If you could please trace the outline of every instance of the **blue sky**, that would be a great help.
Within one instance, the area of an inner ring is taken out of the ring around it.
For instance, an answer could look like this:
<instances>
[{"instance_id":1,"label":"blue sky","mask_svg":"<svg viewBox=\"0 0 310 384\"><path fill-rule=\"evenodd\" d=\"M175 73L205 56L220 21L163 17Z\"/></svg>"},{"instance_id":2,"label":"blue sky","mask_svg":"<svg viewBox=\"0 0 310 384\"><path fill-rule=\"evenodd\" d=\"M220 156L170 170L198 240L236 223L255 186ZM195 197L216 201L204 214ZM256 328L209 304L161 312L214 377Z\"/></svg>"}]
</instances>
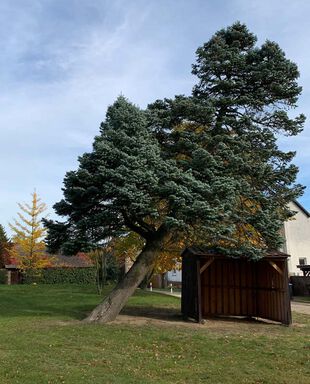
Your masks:
<instances>
[{"instance_id":1,"label":"blue sky","mask_svg":"<svg viewBox=\"0 0 310 384\"><path fill-rule=\"evenodd\" d=\"M61 187L65 172L76 168L77 156L90 149L100 123L104 119L107 106L121 93L142 107L158 98L172 97L176 94L189 94L196 80L191 74L191 65L195 60L195 50L212 36L214 32L238 20L247 24L250 30L257 35L260 43L267 38L278 42L289 58L298 64L301 73L300 80L303 90L296 113L302 112L310 117L310 62L309 47L310 23L310 0L147 0L13 0L0 0L0 42L1 46L0 65L0 223L6 227L18 211L17 202L29 201L34 187L47 205L53 218L52 205L62 197ZM297 150L296 164L300 167L299 182L310 186L310 119L306 124L304 132L297 138L281 139L281 146L286 149ZM310 189L308 188L300 201L310 211Z\"/></svg>"}]
</instances>

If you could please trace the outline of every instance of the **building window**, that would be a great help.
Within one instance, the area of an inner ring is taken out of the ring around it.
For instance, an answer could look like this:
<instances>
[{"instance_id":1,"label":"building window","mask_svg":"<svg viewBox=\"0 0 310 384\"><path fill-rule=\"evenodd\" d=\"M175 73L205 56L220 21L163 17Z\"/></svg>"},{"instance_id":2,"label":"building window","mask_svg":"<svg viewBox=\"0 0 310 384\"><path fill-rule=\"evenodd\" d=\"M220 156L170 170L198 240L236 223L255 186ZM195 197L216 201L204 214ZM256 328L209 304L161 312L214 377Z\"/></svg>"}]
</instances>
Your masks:
<instances>
[{"instance_id":1,"label":"building window","mask_svg":"<svg viewBox=\"0 0 310 384\"><path fill-rule=\"evenodd\" d=\"M299 265L307 265L307 259L305 258L299 258Z\"/></svg>"}]
</instances>

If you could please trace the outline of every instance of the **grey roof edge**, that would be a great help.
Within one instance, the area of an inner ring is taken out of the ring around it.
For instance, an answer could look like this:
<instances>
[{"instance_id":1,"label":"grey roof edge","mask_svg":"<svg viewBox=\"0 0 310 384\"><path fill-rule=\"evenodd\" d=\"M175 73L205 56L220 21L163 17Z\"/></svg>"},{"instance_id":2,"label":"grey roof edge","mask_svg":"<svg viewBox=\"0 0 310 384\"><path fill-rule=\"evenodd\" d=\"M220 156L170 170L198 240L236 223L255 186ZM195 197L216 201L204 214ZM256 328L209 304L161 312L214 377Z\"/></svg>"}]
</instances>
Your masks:
<instances>
[{"instance_id":1,"label":"grey roof edge","mask_svg":"<svg viewBox=\"0 0 310 384\"><path fill-rule=\"evenodd\" d=\"M222 256L222 254L216 250L211 248L211 249L207 247L206 248L202 247L192 246L193 247L188 247L184 249L181 255L183 257L190 254L192 255L199 256ZM263 258L286 258L290 257L290 255L286 253L276 250L268 250Z\"/></svg>"},{"instance_id":2,"label":"grey roof edge","mask_svg":"<svg viewBox=\"0 0 310 384\"><path fill-rule=\"evenodd\" d=\"M308 217L310 217L310 213L296 200L293 200L293 202L304 214Z\"/></svg>"},{"instance_id":3,"label":"grey roof edge","mask_svg":"<svg viewBox=\"0 0 310 384\"><path fill-rule=\"evenodd\" d=\"M14 264L5 264L4 267L4 269L18 269L18 266Z\"/></svg>"}]
</instances>

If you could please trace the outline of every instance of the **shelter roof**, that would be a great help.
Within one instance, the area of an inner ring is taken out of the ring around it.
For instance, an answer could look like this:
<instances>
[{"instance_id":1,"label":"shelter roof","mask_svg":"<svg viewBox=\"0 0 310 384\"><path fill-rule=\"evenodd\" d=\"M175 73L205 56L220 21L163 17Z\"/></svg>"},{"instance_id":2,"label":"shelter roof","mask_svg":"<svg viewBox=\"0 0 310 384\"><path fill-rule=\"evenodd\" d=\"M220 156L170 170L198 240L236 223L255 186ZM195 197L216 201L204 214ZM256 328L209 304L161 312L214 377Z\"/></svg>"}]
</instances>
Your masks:
<instances>
[{"instance_id":1,"label":"shelter roof","mask_svg":"<svg viewBox=\"0 0 310 384\"><path fill-rule=\"evenodd\" d=\"M187 255L202 256L224 257L229 257L229 255L226 255L221 253L217 250L216 249L212 249L205 247L193 246L185 249L182 253L182 257ZM283 259L284 258L290 257L291 256L287 254L277 250L269 250L264 257L265 259L272 258L279 258ZM246 255L243 256L246 257Z\"/></svg>"}]
</instances>

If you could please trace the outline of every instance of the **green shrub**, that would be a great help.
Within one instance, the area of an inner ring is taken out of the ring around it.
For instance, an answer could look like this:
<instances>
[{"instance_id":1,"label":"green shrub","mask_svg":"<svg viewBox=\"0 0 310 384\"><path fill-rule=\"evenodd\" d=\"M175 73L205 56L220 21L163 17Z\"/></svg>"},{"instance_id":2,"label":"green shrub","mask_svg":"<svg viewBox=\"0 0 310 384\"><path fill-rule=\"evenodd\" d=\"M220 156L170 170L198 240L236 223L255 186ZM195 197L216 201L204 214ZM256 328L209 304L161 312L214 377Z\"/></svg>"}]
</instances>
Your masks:
<instances>
[{"instance_id":1,"label":"green shrub","mask_svg":"<svg viewBox=\"0 0 310 384\"><path fill-rule=\"evenodd\" d=\"M7 271L4 269L0 269L0 284L6 284L7 282Z\"/></svg>"},{"instance_id":2,"label":"green shrub","mask_svg":"<svg viewBox=\"0 0 310 384\"><path fill-rule=\"evenodd\" d=\"M96 268L75 268L61 267L59 268L51 268L43 269L39 271L28 271L23 274L23 283L26 284L38 283L39 284L66 284L70 283L79 284L94 284L96 280Z\"/></svg>"}]
</instances>

